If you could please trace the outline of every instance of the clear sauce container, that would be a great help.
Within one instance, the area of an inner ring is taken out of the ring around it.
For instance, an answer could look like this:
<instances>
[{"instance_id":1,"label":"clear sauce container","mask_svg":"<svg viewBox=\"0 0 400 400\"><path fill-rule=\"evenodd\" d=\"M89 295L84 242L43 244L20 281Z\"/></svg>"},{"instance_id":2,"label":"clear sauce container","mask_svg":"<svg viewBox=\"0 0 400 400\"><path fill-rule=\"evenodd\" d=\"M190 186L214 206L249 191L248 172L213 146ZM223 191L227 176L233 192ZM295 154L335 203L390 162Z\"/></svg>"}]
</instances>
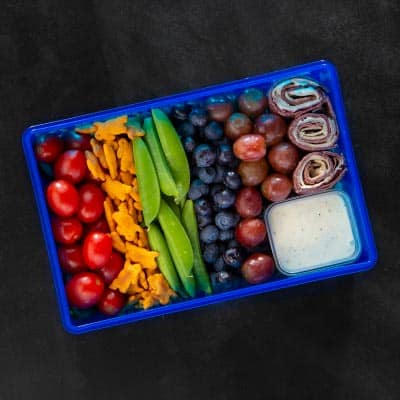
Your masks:
<instances>
[{"instance_id":1,"label":"clear sauce container","mask_svg":"<svg viewBox=\"0 0 400 400\"><path fill-rule=\"evenodd\" d=\"M269 239L277 267L283 273L289 275L334 265L350 263L359 257L361 246L356 224L349 197L344 192L337 190L332 190L313 195L297 197L271 204L265 212L265 218L268 230Z\"/></svg>"}]
</instances>

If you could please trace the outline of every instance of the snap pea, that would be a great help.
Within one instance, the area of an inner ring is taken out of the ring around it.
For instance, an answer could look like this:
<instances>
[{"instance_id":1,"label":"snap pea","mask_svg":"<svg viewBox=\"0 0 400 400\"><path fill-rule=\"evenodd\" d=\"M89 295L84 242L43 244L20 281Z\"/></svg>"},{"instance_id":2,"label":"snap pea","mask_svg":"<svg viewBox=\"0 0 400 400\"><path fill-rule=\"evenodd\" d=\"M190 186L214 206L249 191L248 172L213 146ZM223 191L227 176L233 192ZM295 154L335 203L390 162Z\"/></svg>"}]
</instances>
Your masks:
<instances>
[{"instance_id":1,"label":"snap pea","mask_svg":"<svg viewBox=\"0 0 400 400\"><path fill-rule=\"evenodd\" d=\"M178 196L177 203L182 203L189 189L190 183L190 175L189 164L181 141L173 125L165 113L159 109L152 109L152 115L157 131L163 151L168 162L174 179L177 186Z\"/></svg>"},{"instance_id":2,"label":"snap pea","mask_svg":"<svg viewBox=\"0 0 400 400\"><path fill-rule=\"evenodd\" d=\"M179 276L185 289L191 297L194 297L196 293L196 283L193 274L193 250L188 236L179 219L163 199L161 201L158 219L165 238L172 258Z\"/></svg>"},{"instance_id":3,"label":"snap pea","mask_svg":"<svg viewBox=\"0 0 400 400\"><path fill-rule=\"evenodd\" d=\"M156 170L159 180L160 188L163 193L168 196L173 196L176 200L178 197L178 190L170 169L162 149L154 124L152 119L153 118L149 117L144 119L144 126L145 134L144 139L147 145L152 157Z\"/></svg>"},{"instance_id":4,"label":"snap pea","mask_svg":"<svg viewBox=\"0 0 400 400\"><path fill-rule=\"evenodd\" d=\"M164 196L163 198L174 213L175 213L179 220L181 220L181 210L178 204L175 203L173 198L171 197L166 197Z\"/></svg>"},{"instance_id":5,"label":"snap pea","mask_svg":"<svg viewBox=\"0 0 400 400\"><path fill-rule=\"evenodd\" d=\"M193 268L194 274L198 288L202 291L207 294L211 294L212 292L209 276L204 263L201 250L200 245L197 222L193 204L193 200L187 200L182 210L182 221L190 240L191 240L193 250L194 258Z\"/></svg>"},{"instance_id":6,"label":"snap pea","mask_svg":"<svg viewBox=\"0 0 400 400\"><path fill-rule=\"evenodd\" d=\"M159 184L157 174L149 151L145 142L139 137L137 137L132 140L133 152L139 189L139 193L142 205L144 222L147 227L156 219L160 206L160 197L161 199Z\"/></svg>"},{"instance_id":7,"label":"snap pea","mask_svg":"<svg viewBox=\"0 0 400 400\"><path fill-rule=\"evenodd\" d=\"M152 223L149 228L148 233L148 237L151 249L160 253L157 259L157 263L160 270L169 284L172 289L176 292L183 296L185 296L182 286L174 266L165 238L160 229L156 223Z\"/></svg>"}]
</instances>

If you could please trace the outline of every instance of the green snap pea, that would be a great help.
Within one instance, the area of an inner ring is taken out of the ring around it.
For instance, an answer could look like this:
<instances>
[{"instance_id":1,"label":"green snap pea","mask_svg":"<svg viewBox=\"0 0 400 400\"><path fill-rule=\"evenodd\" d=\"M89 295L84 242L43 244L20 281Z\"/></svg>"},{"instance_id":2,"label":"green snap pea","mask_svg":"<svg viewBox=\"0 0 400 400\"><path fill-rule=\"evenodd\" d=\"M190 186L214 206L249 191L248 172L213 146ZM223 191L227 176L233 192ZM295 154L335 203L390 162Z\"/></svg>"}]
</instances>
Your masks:
<instances>
[{"instance_id":1,"label":"green snap pea","mask_svg":"<svg viewBox=\"0 0 400 400\"><path fill-rule=\"evenodd\" d=\"M199 238L198 228L193 202L192 200L187 200L182 210L182 221L190 240L192 244L194 259L193 268L194 274L198 288L202 291L207 294L211 294L212 290L210 282L209 275L207 271L203 260L202 255Z\"/></svg>"},{"instance_id":2,"label":"green snap pea","mask_svg":"<svg viewBox=\"0 0 400 400\"><path fill-rule=\"evenodd\" d=\"M149 228L148 233L148 237L151 249L160 253L157 259L157 263L160 270L168 282L171 288L176 292L185 297L185 292L184 292L171 257L165 238L160 229L156 223L152 223Z\"/></svg>"},{"instance_id":3,"label":"green snap pea","mask_svg":"<svg viewBox=\"0 0 400 400\"><path fill-rule=\"evenodd\" d=\"M173 125L165 113L159 109L152 109L152 115L157 131L163 151L168 162L174 179L177 186L178 194L177 202L182 204L189 190L190 182L190 175L189 164L181 141Z\"/></svg>"},{"instance_id":4,"label":"green snap pea","mask_svg":"<svg viewBox=\"0 0 400 400\"><path fill-rule=\"evenodd\" d=\"M178 199L178 190L170 169L162 149L154 124L152 119L153 118L149 117L144 120L144 126L145 134L144 139L147 145L152 157L156 170L159 180L160 189L164 194L168 196L172 196L176 199Z\"/></svg>"},{"instance_id":5,"label":"green snap pea","mask_svg":"<svg viewBox=\"0 0 400 400\"><path fill-rule=\"evenodd\" d=\"M176 215L167 204L164 200L161 200L160 208L158 216L158 220L165 237L171 256L179 276L184 287L188 294L192 297L194 297L196 293L196 282L193 273L193 263L194 259L193 255L193 251L190 240L184 228Z\"/></svg>"},{"instance_id":6,"label":"green snap pea","mask_svg":"<svg viewBox=\"0 0 400 400\"><path fill-rule=\"evenodd\" d=\"M177 205L172 197L163 197L164 200L174 213L175 213L179 220L181 220L181 210L178 204Z\"/></svg>"},{"instance_id":7,"label":"green snap pea","mask_svg":"<svg viewBox=\"0 0 400 400\"><path fill-rule=\"evenodd\" d=\"M140 137L137 137L132 140L133 152L139 189L139 193L143 209L143 216L145 224L148 228L156 218L158 214L160 206L160 201L161 197L158 179L154 164L146 144Z\"/></svg>"}]
</instances>

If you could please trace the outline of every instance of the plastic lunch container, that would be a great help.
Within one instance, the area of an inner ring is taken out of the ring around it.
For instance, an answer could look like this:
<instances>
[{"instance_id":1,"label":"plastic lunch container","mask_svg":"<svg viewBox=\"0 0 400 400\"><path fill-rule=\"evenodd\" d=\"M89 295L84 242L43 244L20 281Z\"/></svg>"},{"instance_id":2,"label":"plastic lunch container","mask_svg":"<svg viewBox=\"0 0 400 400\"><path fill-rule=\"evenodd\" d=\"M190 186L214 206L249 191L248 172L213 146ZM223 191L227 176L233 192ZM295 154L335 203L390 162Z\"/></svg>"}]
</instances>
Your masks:
<instances>
[{"instance_id":1,"label":"plastic lunch container","mask_svg":"<svg viewBox=\"0 0 400 400\"><path fill-rule=\"evenodd\" d=\"M144 102L30 127L24 133L22 138L24 151L38 209L48 255L62 321L65 328L70 333L77 334L114 326L211 304L242 297L349 274L367 270L375 265L377 258L376 248L364 198L354 156L341 93L337 71L330 62L322 60L278 71L161 98ZM288 276L277 272L272 279L264 283L169 304L113 317L94 316L91 320L82 322L71 317L64 288L62 273L58 260L56 246L51 229L50 220L44 193L44 181L41 177L34 154L33 146L37 135L52 134L60 130L92 123L99 120L105 120L125 114L138 113L179 103L196 100L200 100L212 95L228 93L238 93L249 87L258 87L266 92L274 82L295 77L306 77L316 80L324 87L333 105L340 133L338 145L346 160L348 170L344 177L334 188L345 192L351 200L354 216L354 223L357 227L359 237L360 249L358 258L350 263L316 269L303 273Z\"/></svg>"}]
</instances>

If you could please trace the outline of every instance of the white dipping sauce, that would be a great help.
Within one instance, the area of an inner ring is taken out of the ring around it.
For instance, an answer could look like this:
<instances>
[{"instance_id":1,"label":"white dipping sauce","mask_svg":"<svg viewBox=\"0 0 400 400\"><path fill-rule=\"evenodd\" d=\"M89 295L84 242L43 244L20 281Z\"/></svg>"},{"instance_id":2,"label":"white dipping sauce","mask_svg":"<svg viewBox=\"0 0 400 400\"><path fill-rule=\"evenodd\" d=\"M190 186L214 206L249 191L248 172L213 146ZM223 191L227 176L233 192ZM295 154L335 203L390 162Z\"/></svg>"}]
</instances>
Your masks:
<instances>
[{"instance_id":1,"label":"white dipping sauce","mask_svg":"<svg viewBox=\"0 0 400 400\"><path fill-rule=\"evenodd\" d=\"M343 193L338 191L331 191L323 193L291 199L280 203L273 204L267 213L266 218L269 230L269 236L278 267L284 273L291 274L310 270L351 260L358 256L359 248L358 241L353 232L351 217Z\"/></svg>"}]
</instances>

